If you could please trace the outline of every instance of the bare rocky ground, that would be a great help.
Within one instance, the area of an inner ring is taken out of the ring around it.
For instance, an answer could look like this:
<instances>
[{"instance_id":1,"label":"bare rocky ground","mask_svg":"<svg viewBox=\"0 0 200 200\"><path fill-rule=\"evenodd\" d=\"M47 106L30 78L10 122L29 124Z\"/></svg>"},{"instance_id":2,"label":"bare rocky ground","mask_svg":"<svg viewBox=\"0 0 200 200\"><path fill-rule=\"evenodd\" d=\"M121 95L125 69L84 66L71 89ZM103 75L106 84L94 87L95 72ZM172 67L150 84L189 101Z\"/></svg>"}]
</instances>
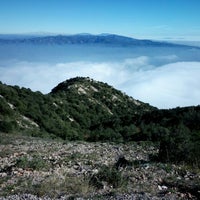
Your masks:
<instances>
[{"instance_id":1,"label":"bare rocky ground","mask_svg":"<svg viewBox=\"0 0 200 200\"><path fill-rule=\"evenodd\" d=\"M199 188L200 172L199 170L180 165L181 166L161 163L149 159L156 156L158 152L158 147L145 143L130 143L126 144L104 143L71 142L67 142L44 139L32 138L26 136L0 133L0 200L9 199L28 199L32 200L53 199L127 199L136 199L147 200L152 199L156 200L161 199L165 200L170 199L198 199L200 194Z\"/></svg>"}]
</instances>

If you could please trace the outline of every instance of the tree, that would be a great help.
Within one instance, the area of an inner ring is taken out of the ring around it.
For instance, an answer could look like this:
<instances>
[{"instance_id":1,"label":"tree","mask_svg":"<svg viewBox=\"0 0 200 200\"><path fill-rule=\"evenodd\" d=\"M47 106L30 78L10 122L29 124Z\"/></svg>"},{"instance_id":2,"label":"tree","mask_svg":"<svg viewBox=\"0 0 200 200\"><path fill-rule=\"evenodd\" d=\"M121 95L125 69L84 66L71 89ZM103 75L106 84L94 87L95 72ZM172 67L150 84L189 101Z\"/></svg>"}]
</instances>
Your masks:
<instances>
[{"instance_id":1,"label":"tree","mask_svg":"<svg viewBox=\"0 0 200 200\"><path fill-rule=\"evenodd\" d=\"M189 161L190 153L191 155L190 148L191 142L190 133L189 129L182 124L181 124L169 133L162 136L160 143L159 155L159 159L164 162L176 162L174 163L183 162L187 162Z\"/></svg>"}]
</instances>

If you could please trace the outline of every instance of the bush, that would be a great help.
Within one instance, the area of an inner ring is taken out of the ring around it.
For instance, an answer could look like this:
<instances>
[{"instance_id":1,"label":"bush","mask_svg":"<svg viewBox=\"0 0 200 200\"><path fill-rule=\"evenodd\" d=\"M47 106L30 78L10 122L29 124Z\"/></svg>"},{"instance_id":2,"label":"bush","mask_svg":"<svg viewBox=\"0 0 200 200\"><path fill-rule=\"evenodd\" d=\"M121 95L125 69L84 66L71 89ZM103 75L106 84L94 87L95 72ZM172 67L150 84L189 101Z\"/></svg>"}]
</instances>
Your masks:
<instances>
[{"instance_id":1,"label":"bush","mask_svg":"<svg viewBox=\"0 0 200 200\"><path fill-rule=\"evenodd\" d=\"M186 163L190 165L195 165L195 166L199 165L200 161L199 151L200 147L200 139L199 141L196 135L196 140L192 139L195 136L191 137L191 133L185 126L181 125L178 128L177 126L175 131L174 129L170 134L163 136L160 143L159 156L159 160L163 162L184 163Z\"/></svg>"},{"instance_id":2,"label":"bush","mask_svg":"<svg viewBox=\"0 0 200 200\"><path fill-rule=\"evenodd\" d=\"M5 100L1 98L0 101L0 114L5 116L6 115L13 115L13 111Z\"/></svg>"},{"instance_id":3,"label":"bush","mask_svg":"<svg viewBox=\"0 0 200 200\"><path fill-rule=\"evenodd\" d=\"M14 131L14 130L17 126L16 122L12 121L0 121L0 131L2 132L9 133L13 131Z\"/></svg>"},{"instance_id":4,"label":"bush","mask_svg":"<svg viewBox=\"0 0 200 200\"><path fill-rule=\"evenodd\" d=\"M120 187L122 185L123 181L122 173L116 169L117 168L107 166L103 166L97 174L93 175L90 181L90 184L98 188L98 189L103 188L104 184L103 182L107 182L107 184L114 187L115 188Z\"/></svg>"},{"instance_id":5,"label":"bush","mask_svg":"<svg viewBox=\"0 0 200 200\"><path fill-rule=\"evenodd\" d=\"M18 159L17 162L16 166L22 168L30 168L34 170L44 170L49 169L50 166L49 165L46 161L42 159L42 157L38 155L35 155L31 158L29 158L25 156Z\"/></svg>"}]
</instances>

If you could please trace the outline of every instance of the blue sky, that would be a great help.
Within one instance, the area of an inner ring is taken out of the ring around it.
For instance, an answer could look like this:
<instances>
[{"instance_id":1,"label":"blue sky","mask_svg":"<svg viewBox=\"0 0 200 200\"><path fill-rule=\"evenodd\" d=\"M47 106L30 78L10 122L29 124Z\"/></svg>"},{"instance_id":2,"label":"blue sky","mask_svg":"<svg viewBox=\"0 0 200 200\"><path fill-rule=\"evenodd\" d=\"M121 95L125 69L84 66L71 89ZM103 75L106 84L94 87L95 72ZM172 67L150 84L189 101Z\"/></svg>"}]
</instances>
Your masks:
<instances>
[{"instance_id":1,"label":"blue sky","mask_svg":"<svg viewBox=\"0 0 200 200\"><path fill-rule=\"evenodd\" d=\"M0 0L0 33L22 33L41 32L73 34L78 33L90 33L94 34L105 33L114 33L139 38L161 39L168 38L194 40L200 40L200 16L199 12L200 8L200 0Z\"/></svg>"}]
</instances>

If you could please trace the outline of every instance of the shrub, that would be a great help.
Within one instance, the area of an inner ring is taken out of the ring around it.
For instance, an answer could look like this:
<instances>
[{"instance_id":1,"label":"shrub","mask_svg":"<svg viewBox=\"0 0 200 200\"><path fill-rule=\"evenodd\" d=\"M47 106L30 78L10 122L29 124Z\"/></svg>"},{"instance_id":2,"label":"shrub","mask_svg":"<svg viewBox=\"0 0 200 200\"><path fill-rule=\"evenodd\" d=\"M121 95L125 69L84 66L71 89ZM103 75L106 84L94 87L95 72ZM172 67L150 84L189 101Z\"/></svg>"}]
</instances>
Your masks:
<instances>
[{"instance_id":1,"label":"shrub","mask_svg":"<svg viewBox=\"0 0 200 200\"><path fill-rule=\"evenodd\" d=\"M34 155L32 158L28 158L27 156L22 157L18 159L16 165L18 166L16 167L25 168L30 168L34 170L40 170L49 169L50 166L49 165L46 161L42 159L42 157L38 155Z\"/></svg>"},{"instance_id":2,"label":"shrub","mask_svg":"<svg viewBox=\"0 0 200 200\"><path fill-rule=\"evenodd\" d=\"M175 129L177 130L173 130L169 135L167 135L161 139L159 153L159 157L160 161L164 162L168 162L181 163L179 162L185 163L196 166L199 165L200 161L199 151L200 147L200 142L197 136L195 142L194 140L191 136L191 134L187 128L181 125L180 126Z\"/></svg>"},{"instance_id":3,"label":"shrub","mask_svg":"<svg viewBox=\"0 0 200 200\"><path fill-rule=\"evenodd\" d=\"M117 168L107 166L103 166L97 174L93 175L90 181L90 184L98 188L98 189L103 188L104 184L103 182L107 182L107 184L114 187L115 188L120 187L122 185L123 181L122 173L116 169Z\"/></svg>"},{"instance_id":4,"label":"shrub","mask_svg":"<svg viewBox=\"0 0 200 200\"><path fill-rule=\"evenodd\" d=\"M17 126L16 122L12 121L0 121L0 131L2 132L9 133L13 131L14 131L14 130Z\"/></svg>"},{"instance_id":5,"label":"shrub","mask_svg":"<svg viewBox=\"0 0 200 200\"><path fill-rule=\"evenodd\" d=\"M55 175L52 175L47 177L40 182L35 183L35 181L30 179L28 180L24 180L21 184L21 190L19 190L19 193L27 193L36 195L39 197L49 197L44 199L62 199L64 198L59 198L63 195L69 196L69 198L76 199L72 197L77 195L79 195L83 196L89 192L90 192L91 188L89 188L88 180L86 180L82 178L78 178L75 176L68 176L62 177L61 178L59 174Z\"/></svg>"}]
</instances>

